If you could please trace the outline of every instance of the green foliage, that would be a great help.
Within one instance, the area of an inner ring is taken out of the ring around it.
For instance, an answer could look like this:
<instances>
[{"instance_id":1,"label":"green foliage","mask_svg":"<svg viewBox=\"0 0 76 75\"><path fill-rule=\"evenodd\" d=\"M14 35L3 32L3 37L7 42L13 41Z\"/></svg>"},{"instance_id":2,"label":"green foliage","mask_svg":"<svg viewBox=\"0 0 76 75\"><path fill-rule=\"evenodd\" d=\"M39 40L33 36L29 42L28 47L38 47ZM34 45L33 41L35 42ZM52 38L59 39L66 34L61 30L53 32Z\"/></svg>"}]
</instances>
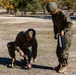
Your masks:
<instances>
[{"instance_id":1,"label":"green foliage","mask_svg":"<svg viewBox=\"0 0 76 75\"><path fill-rule=\"evenodd\" d=\"M71 0L66 0L65 2L64 0L64 5L66 5L68 9L69 10L73 8L74 4L75 3Z\"/></svg>"},{"instance_id":2,"label":"green foliage","mask_svg":"<svg viewBox=\"0 0 76 75\"><path fill-rule=\"evenodd\" d=\"M59 5L61 5L63 7L67 7L68 10L71 10L74 6L74 1L72 0L58 0Z\"/></svg>"},{"instance_id":3,"label":"green foliage","mask_svg":"<svg viewBox=\"0 0 76 75\"><path fill-rule=\"evenodd\" d=\"M24 10L25 12L28 11L35 13L38 11L43 10L41 9L45 10L46 3L50 1L55 1L59 3L60 7L63 7L61 8L66 7L67 7L68 10L75 8L76 8L76 2L73 1L75 0L0 0L0 6L7 9L11 9L15 11L16 13L18 9L19 10Z\"/></svg>"},{"instance_id":4,"label":"green foliage","mask_svg":"<svg viewBox=\"0 0 76 75\"><path fill-rule=\"evenodd\" d=\"M30 3L28 3L25 9L26 11L30 11L34 13L36 13L39 9L40 11L41 7L40 0L34 0Z\"/></svg>"}]
</instances>

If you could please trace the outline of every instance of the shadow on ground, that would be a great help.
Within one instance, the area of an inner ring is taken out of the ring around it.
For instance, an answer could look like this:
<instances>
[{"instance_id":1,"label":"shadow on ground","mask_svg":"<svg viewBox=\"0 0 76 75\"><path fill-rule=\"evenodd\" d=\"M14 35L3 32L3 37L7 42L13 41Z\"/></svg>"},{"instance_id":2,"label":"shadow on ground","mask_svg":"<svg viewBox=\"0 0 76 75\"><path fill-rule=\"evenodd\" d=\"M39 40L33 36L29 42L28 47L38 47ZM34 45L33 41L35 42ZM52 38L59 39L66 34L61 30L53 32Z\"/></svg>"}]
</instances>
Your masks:
<instances>
[{"instance_id":1,"label":"shadow on ground","mask_svg":"<svg viewBox=\"0 0 76 75\"><path fill-rule=\"evenodd\" d=\"M6 58L0 57L0 65L3 65L9 67L7 68L11 68L11 65L10 65L12 61L10 58ZM21 61L16 60L17 66L18 66L22 67L24 64L23 60L21 58Z\"/></svg>"},{"instance_id":2,"label":"shadow on ground","mask_svg":"<svg viewBox=\"0 0 76 75\"><path fill-rule=\"evenodd\" d=\"M0 65L4 65L5 66L9 64L11 64L11 59L10 58L6 58L0 57Z\"/></svg>"},{"instance_id":3,"label":"shadow on ground","mask_svg":"<svg viewBox=\"0 0 76 75\"><path fill-rule=\"evenodd\" d=\"M53 67L46 66L40 65L32 65L33 68L44 69L53 70Z\"/></svg>"},{"instance_id":4,"label":"shadow on ground","mask_svg":"<svg viewBox=\"0 0 76 75\"><path fill-rule=\"evenodd\" d=\"M10 58L6 58L0 57L0 65L3 65L9 67L7 68L11 68L10 63L11 65L11 59ZM33 64L32 67L32 68L41 69L46 69L53 70L53 67L46 66ZM23 60L21 59L20 58L21 61L16 60L17 66L18 66L22 69L27 69L23 66L25 65Z\"/></svg>"}]
</instances>

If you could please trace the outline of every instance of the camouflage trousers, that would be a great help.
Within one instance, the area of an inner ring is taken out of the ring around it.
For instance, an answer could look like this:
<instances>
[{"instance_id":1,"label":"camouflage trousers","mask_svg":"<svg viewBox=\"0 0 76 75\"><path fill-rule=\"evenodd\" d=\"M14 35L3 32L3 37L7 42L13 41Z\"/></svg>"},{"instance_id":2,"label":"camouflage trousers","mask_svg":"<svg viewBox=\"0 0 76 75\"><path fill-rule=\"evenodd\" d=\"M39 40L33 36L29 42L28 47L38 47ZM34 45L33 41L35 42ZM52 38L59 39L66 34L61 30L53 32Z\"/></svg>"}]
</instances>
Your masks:
<instances>
[{"instance_id":1,"label":"camouflage trousers","mask_svg":"<svg viewBox=\"0 0 76 75\"><path fill-rule=\"evenodd\" d=\"M57 47L56 52L58 59L59 63L60 63L65 66L68 64L68 59L69 53L69 49L71 45L72 36L72 32L70 31L66 31L68 32L64 32L64 48L60 48L58 42L57 43Z\"/></svg>"},{"instance_id":2,"label":"camouflage trousers","mask_svg":"<svg viewBox=\"0 0 76 75\"><path fill-rule=\"evenodd\" d=\"M14 46L14 42L9 42L7 45L8 50L10 57L15 59L16 57L15 51L17 51ZM24 54L28 56L28 60L30 63L31 57L31 51L28 49L24 50L23 49ZM25 57L24 60L26 61Z\"/></svg>"}]
</instances>

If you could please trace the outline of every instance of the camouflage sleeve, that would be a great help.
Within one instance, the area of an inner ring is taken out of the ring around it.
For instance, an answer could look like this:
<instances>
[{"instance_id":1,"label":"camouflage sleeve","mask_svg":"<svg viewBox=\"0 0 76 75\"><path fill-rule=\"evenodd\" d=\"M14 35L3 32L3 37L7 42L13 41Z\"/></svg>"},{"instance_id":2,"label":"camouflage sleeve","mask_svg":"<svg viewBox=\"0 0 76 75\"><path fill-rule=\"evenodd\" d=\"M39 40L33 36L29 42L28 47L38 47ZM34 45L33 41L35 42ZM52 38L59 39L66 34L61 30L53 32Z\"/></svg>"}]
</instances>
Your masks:
<instances>
[{"instance_id":1,"label":"camouflage sleeve","mask_svg":"<svg viewBox=\"0 0 76 75\"><path fill-rule=\"evenodd\" d=\"M22 50L20 48L21 42L21 38L22 32L20 32L17 36L15 40L15 48L17 51Z\"/></svg>"},{"instance_id":2,"label":"camouflage sleeve","mask_svg":"<svg viewBox=\"0 0 76 75\"><path fill-rule=\"evenodd\" d=\"M54 30L54 34L57 34L58 32L58 30L55 24L53 26Z\"/></svg>"},{"instance_id":3,"label":"camouflage sleeve","mask_svg":"<svg viewBox=\"0 0 76 75\"><path fill-rule=\"evenodd\" d=\"M38 44L36 39L33 40L32 49L32 57L35 58L37 57L37 52Z\"/></svg>"},{"instance_id":4,"label":"camouflage sleeve","mask_svg":"<svg viewBox=\"0 0 76 75\"><path fill-rule=\"evenodd\" d=\"M55 26L55 22L53 16L52 17L53 24L54 34L57 34L58 33L58 29L56 25Z\"/></svg>"},{"instance_id":5,"label":"camouflage sleeve","mask_svg":"<svg viewBox=\"0 0 76 75\"><path fill-rule=\"evenodd\" d=\"M72 26L73 25L71 20L70 17L63 12L62 13L63 23L65 23L65 26L63 30L66 31L67 31L71 30Z\"/></svg>"}]
</instances>

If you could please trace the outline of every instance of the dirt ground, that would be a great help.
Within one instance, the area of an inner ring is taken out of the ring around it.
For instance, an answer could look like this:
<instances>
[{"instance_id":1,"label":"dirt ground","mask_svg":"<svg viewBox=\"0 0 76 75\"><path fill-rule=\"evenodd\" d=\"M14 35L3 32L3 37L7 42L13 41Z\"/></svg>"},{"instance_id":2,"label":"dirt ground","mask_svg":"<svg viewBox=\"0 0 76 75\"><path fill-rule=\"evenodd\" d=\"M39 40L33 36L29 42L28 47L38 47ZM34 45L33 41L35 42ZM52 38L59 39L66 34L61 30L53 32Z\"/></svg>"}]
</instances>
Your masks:
<instances>
[{"instance_id":1,"label":"dirt ground","mask_svg":"<svg viewBox=\"0 0 76 75\"><path fill-rule=\"evenodd\" d=\"M53 24L51 20L47 19L34 18L24 17L0 17L0 75L61 75L58 73L54 70L53 71L53 67L57 66L58 65L58 61L56 55L56 40L54 40L53 35L54 37L53 32L53 26L52 26ZM25 31L30 28L34 28L35 29L37 34L36 37L38 41L38 51L37 62L33 63L32 69L28 70L26 70L23 66L23 58L19 55L20 54L16 52L16 57L18 65L17 64L16 68L10 68L9 64L11 63L11 59L8 53L7 47L7 43L11 41L14 41L16 37L17 34L21 31ZM64 74L60 74L62 75L76 75L76 22L74 19L73 21L73 25L74 23L73 28L74 34L72 39L72 43L69 53L69 63L67 68L67 72Z\"/></svg>"}]
</instances>

